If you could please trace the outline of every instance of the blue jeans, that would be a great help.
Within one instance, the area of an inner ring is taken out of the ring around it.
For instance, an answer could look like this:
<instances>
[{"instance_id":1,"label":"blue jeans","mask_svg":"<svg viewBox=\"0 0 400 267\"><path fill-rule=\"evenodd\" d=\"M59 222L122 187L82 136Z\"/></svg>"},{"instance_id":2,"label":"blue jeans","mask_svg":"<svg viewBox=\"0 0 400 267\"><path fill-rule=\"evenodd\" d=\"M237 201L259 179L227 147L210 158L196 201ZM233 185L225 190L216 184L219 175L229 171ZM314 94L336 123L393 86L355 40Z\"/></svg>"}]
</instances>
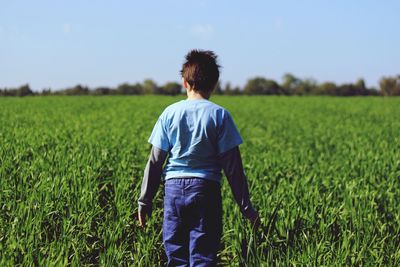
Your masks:
<instances>
[{"instance_id":1,"label":"blue jeans","mask_svg":"<svg viewBox=\"0 0 400 267\"><path fill-rule=\"evenodd\" d=\"M163 240L165 249L168 259L168 266L215 266L222 232L222 205L220 187L219 183L199 178L189 178L175 178L166 180L165 184L164 207L163 234Z\"/></svg>"}]
</instances>

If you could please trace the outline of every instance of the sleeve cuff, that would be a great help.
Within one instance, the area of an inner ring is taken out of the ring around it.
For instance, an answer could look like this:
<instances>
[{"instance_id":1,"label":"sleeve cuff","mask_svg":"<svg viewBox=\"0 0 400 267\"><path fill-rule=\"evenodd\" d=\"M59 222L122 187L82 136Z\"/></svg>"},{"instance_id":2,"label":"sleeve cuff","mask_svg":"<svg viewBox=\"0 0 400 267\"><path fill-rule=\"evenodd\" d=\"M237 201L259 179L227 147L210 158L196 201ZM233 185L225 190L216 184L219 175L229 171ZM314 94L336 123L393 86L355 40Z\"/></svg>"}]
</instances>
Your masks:
<instances>
[{"instance_id":1,"label":"sleeve cuff","mask_svg":"<svg viewBox=\"0 0 400 267\"><path fill-rule=\"evenodd\" d=\"M157 143L153 142L150 140L148 140L148 143L152 145L154 147L158 149L162 150L166 152L169 152L169 148L164 146L164 147L161 145Z\"/></svg>"},{"instance_id":2,"label":"sleeve cuff","mask_svg":"<svg viewBox=\"0 0 400 267\"><path fill-rule=\"evenodd\" d=\"M230 146L225 147L218 152L219 156L220 155L236 147L237 146L241 145L244 142L241 140L239 141L238 141L229 145Z\"/></svg>"}]
</instances>

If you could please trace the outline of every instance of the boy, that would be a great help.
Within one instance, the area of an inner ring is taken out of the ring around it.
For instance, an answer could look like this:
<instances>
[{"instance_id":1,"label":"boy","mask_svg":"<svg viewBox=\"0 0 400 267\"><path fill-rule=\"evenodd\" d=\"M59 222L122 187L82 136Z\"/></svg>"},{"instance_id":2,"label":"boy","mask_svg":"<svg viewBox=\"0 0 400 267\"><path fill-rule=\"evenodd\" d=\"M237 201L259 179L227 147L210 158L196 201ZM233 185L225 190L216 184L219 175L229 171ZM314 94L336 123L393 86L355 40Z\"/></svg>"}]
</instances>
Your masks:
<instances>
[{"instance_id":1,"label":"boy","mask_svg":"<svg viewBox=\"0 0 400 267\"><path fill-rule=\"evenodd\" d=\"M222 205L220 187L222 167L228 180L235 199L238 204L243 215L250 220L254 227L258 227L260 219L258 213L251 205L246 177L243 170L239 147L242 140L230 115L225 109L213 103L208 100L219 79L219 66L217 62L217 56L211 51L192 50L187 55L181 71L183 85L187 92L187 99L168 106L160 116L148 141L152 144L150 156L146 166L141 188L138 217L140 225L144 228L146 221L146 215L151 215L152 201L160 183L160 178L163 173L165 182L163 233L163 241L168 260L168 266L216 266L216 258L222 232ZM169 156L163 171L163 162Z\"/></svg>"}]
</instances>

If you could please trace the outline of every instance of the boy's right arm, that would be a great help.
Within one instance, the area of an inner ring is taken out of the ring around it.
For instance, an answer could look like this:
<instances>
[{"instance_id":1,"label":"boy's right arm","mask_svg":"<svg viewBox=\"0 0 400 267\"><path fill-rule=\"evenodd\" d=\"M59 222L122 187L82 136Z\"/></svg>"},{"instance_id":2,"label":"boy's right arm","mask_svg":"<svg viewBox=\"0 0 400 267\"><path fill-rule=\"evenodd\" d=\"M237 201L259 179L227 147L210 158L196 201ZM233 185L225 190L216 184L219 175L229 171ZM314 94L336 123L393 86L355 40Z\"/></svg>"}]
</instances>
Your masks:
<instances>
[{"instance_id":1,"label":"boy's right arm","mask_svg":"<svg viewBox=\"0 0 400 267\"><path fill-rule=\"evenodd\" d=\"M163 164L168 154L169 153L165 151L153 146L151 150L149 158L147 164L145 168L144 174L141 186L141 192L140 197L138 201L139 207L139 216L143 216L147 215L150 216L152 211L152 202L155 195L158 189L161 180L162 170Z\"/></svg>"},{"instance_id":2,"label":"boy's right arm","mask_svg":"<svg viewBox=\"0 0 400 267\"><path fill-rule=\"evenodd\" d=\"M259 223L260 218L258 213L253 207L250 200L249 191L246 177L244 173L242 161L238 145L232 149L219 155L219 160L222 167L227 178L236 202L240 207L240 209L243 215L252 222L255 227L257 227Z\"/></svg>"}]
</instances>

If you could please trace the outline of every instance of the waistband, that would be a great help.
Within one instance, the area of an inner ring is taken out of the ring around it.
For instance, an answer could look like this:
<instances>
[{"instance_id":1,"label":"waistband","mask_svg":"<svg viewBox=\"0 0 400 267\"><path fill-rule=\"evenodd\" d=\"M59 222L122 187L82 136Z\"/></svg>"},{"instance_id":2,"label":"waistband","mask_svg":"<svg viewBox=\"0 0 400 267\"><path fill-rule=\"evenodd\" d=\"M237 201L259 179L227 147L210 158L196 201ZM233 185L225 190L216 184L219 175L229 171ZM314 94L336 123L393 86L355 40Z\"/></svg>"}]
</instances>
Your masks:
<instances>
[{"instance_id":1,"label":"waistband","mask_svg":"<svg viewBox=\"0 0 400 267\"><path fill-rule=\"evenodd\" d=\"M165 180L165 184L176 184L180 185L195 184L207 184L220 187L220 183L216 181L211 180L197 177L180 177L178 178L170 178Z\"/></svg>"}]
</instances>

